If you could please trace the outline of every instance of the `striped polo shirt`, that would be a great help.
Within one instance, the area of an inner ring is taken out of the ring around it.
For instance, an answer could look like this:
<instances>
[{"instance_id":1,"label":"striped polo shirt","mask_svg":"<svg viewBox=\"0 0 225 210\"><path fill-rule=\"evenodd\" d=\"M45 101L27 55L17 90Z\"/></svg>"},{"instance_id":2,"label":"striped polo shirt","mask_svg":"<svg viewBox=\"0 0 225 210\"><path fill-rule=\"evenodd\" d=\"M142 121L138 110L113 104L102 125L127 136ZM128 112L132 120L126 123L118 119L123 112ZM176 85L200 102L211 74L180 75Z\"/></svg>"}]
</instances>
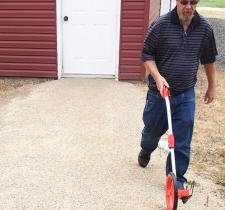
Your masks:
<instances>
[{"instance_id":1,"label":"striped polo shirt","mask_svg":"<svg viewBox=\"0 0 225 210\"><path fill-rule=\"evenodd\" d=\"M186 33L180 23L176 8L155 21L149 28L145 39L141 58L143 62L153 60L155 61L159 72L167 81L169 83L171 92L177 93L177 94L185 90L194 86L197 80L197 72L199 65L199 61L203 64L207 64L215 62L215 57L218 53L217 52L213 30L211 26L207 20L196 12L195 13L191 23ZM149 88L157 91L156 84L151 75L148 76L149 82Z\"/></svg>"}]
</instances>

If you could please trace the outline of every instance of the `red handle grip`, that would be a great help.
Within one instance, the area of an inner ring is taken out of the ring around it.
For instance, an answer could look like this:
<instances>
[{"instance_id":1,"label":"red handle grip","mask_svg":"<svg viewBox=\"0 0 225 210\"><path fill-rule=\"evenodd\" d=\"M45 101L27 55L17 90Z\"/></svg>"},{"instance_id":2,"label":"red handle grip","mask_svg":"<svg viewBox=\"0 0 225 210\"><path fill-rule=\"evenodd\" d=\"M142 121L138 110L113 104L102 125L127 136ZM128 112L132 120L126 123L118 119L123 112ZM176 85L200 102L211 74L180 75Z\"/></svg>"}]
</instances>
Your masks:
<instances>
[{"instance_id":1,"label":"red handle grip","mask_svg":"<svg viewBox=\"0 0 225 210\"><path fill-rule=\"evenodd\" d=\"M163 97L168 97L170 94L169 89L165 86L163 86Z\"/></svg>"}]
</instances>

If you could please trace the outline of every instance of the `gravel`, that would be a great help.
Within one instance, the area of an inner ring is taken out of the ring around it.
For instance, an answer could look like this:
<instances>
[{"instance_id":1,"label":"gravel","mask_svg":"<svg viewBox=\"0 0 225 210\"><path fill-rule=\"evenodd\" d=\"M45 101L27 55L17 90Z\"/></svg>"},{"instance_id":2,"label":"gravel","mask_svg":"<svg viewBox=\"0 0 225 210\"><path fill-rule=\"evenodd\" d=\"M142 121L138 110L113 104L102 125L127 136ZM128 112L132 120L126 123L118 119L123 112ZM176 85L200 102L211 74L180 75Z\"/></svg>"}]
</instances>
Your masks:
<instances>
[{"instance_id":1,"label":"gravel","mask_svg":"<svg viewBox=\"0 0 225 210\"><path fill-rule=\"evenodd\" d=\"M225 19L212 18L208 18L209 22L211 23L214 30L215 37L217 46L218 53L217 60L217 65L223 69L224 69L225 65Z\"/></svg>"}]
</instances>

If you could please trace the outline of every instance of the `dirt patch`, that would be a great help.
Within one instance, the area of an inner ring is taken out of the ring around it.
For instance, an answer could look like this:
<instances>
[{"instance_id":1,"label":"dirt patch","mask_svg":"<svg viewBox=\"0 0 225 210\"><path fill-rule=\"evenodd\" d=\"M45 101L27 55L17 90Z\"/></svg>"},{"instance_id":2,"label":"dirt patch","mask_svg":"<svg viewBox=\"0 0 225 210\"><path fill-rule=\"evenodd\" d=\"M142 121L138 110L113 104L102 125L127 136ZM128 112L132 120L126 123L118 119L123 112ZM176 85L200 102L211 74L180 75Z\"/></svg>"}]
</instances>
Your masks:
<instances>
[{"instance_id":1,"label":"dirt patch","mask_svg":"<svg viewBox=\"0 0 225 210\"><path fill-rule=\"evenodd\" d=\"M27 93L25 92L29 92L29 91L34 85L39 84L44 82L49 81L49 79L41 78L30 78L12 77L3 77L1 78L0 79L0 95L1 103L3 103L10 99L12 97L13 97L20 92Z\"/></svg>"},{"instance_id":2,"label":"dirt patch","mask_svg":"<svg viewBox=\"0 0 225 210\"><path fill-rule=\"evenodd\" d=\"M224 110L225 98L224 94L225 74L225 70L218 70L217 91L217 98L213 103L208 105L204 104L203 99L207 86L207 81L203 71L200 71L198 77L198 81L196 89L197 97L196 116L196 120L194 133L193 140L193 149L192 164L197 171L202 175L206 176L212 179L217 184L221 185L225 187L225 140L224 136L225 130L225 119Z\"/></svg>"},{"instance_id":3,"label":"dirt patch","mask_svg":"<svg viewBox=\"0 0 225 210\"><path fill-rule=\"evenodd\" d=\"M0 94L9 93L14 91L19 88L21 88L25 86L38 84L41 83L48 81L48 79L29 78L12 77L4 77L0 78Z\"/></svg>"},{"instance_id":4,"label":"dirt patch","mask_svg":"<svg viewBox=\"0 0 225 210\"><path fill-rule=\"evenodd\" d=\"M199 13L206 17L212 25L215 34L219 56L218 54L217 59L218 72L217 89L217 98L212 104L206 105L203 103L203 99L207 85L207 81L205 75L203 71L199 71L198 77L198 81L196 89L197 94L196 121L193 139L193 153L192 164L196 170L202 175L211 178L215 183L225 187L225 140L224 136L225 130L225 117L224 113L225 95L224 97L225 89L225 65L224 61L225 51L225 44L224 40L225 28L225 13L222 11L214 11L200 10ZM221 194L225 197L225 188L221 190Z\"/></svg>"}]
</instances>

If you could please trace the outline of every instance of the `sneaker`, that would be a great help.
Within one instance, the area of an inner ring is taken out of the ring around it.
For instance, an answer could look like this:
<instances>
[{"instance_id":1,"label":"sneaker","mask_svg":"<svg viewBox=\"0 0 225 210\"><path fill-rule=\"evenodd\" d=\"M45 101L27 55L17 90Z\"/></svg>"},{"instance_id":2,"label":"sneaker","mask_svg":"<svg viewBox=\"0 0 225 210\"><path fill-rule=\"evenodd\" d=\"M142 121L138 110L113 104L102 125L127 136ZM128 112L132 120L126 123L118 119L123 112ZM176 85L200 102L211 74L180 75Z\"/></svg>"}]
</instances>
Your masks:
<instances>
[{"instance_id":1,"label":"sneaker","mask_svg":"<svg viewBox=\"0 0 225 210\"><path fill-rule=\"evenodd\" d=\"M182 190L186 188L184 188L184 183L179 181L177 181L177 185L178 189Z\"/></svg>"},{"instance_id":2,"label":"sneaker","mask_svg":"<svg viewBox=\"0 0 225 210\"><path fill-rule=\"evenodd\" d=\"M142 149L139 154L138 157L138 162L141 167L145 168L148 164L150 160L150 154L146 152Z\"/></svg>"}]
</instances>

